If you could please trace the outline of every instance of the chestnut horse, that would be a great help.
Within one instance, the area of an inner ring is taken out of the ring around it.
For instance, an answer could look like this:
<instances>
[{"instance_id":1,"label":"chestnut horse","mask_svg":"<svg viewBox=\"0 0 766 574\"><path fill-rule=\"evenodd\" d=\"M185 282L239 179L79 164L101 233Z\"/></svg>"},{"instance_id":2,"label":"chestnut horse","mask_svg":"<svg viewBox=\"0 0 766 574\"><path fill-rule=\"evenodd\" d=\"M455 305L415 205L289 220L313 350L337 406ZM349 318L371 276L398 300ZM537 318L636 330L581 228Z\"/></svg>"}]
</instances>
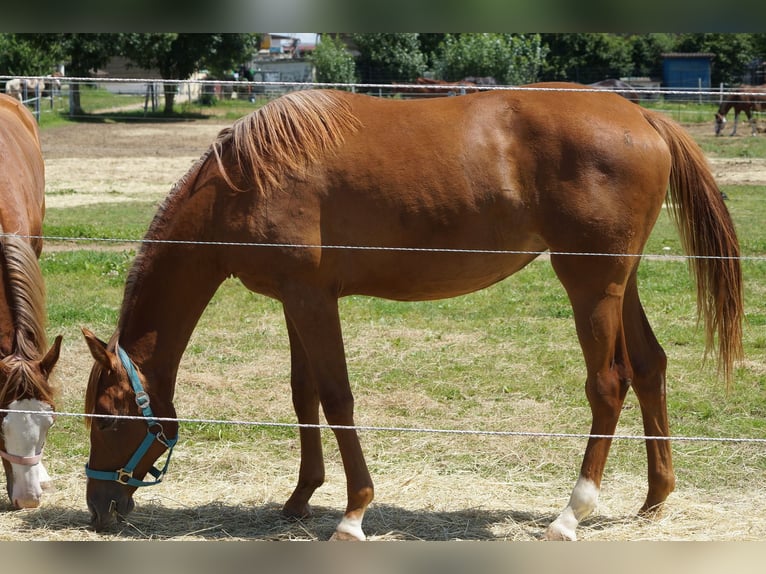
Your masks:
<instances>
[{"instance_id":1,"label":"chestnut horse","mask_svg":"<svg viewBox=\"0 0 766 574\"><path fill-rule=\"evenodd\" d=\"M337 299L354 294L408 301L447 298L483 289L515 273L546 251L570 299L587 372L586 393L592 412L591 434L571 500L545 533L549 539L576 539L575 527L596 505L605 464L625 395L631 386L639 398L646 436L669 437L665 390L666 357L648 322L637 291L639 257L670 190L670 204L697 281L699 311L726 381L741 353L742 288L738 245L733 224L700 148L680 126L617 95L586 90L580 84L539 84L547 91L492 91L448 98L399 101L337 91L296 91L273 101L222 131L209 149L172 190L154 218L128 277L116 331L106 343L85 328L83 332L94 360L86 393L86 412L92 415L86 498L97 531L132 509L136 487L159 482L167 468L152 465L177 438L178 422L156 420L176 417L173 402L178 365L193 329L215 291L228 276L238 277L247 288L282 302L290 344L292 401L300 426L301 459L297 485L282 509L288 516L309 516L309 499L325 477L319 429L320 405L335 434L347 479L347 506L333 539L363 539L362 518L374 495L372 484L354 425L354 406L345 359ZM675 485L669 441L647 440L648 492L641 512L657 511Z\"/></svg>"},{"instance_id":2,"label":"chestnut horse","mask_svg":"<svg viewBox=\"0 0 766 574\"><path fill-rule=\"evenodd\" d=\"M734 121L732 131L729 136L736 135L739 113L744 112L751 127L751 135L757 135L757 122L753 112L759 112L766 108L766 86L759 86L757 87L747 86L738 89L740 93L726 95L715 115L715 136L722 135L723 127L726 122L726 116L733 107L734 113Z\"/></svg>"},{"instance_id":3,"label":"chestnut horse","mask_svg":"<svg viewBox=\"0 0 766 574\"><path fill-rule=\"evenodd\" d=\"M37 259L42 249L41 234L44 211L44 167L36 121L23 104L16 99L0 94L0 416L2 423L0 438L0 453L5 471L8 496L16 508L35 507L39 505L43 487L51 480L41 460L43 446L53 419L53 391L48 378L59 356L61 337L57 339L48 352L45 331L45 292L42 274Z\"/></svg>"}]
</instances>

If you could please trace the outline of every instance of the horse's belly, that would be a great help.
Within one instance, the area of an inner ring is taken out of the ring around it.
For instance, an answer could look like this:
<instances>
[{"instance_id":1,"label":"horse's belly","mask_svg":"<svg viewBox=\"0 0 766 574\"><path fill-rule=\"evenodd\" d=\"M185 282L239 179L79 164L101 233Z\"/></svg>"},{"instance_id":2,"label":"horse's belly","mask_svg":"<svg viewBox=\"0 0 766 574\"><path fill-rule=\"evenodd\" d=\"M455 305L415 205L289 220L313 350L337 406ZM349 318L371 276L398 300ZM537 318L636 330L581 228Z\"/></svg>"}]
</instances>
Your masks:
<instances>
[{"instance_id":1,"label":"horse's belly","mask_svg":"<svg viewBox=\"0 0 766 574\"><path fill-rule=\"evenodd\" d=\"M341 296L358 294L405 301L429 300L448 298L477 291L499 282L522 268L538 256L536 252L522 253L490 254L477 252L455 253L434 251L430 252L400 252L396 254L361 258L353 257L348 260L348 264L337 270Z\"/></svg>"}]
</instances>

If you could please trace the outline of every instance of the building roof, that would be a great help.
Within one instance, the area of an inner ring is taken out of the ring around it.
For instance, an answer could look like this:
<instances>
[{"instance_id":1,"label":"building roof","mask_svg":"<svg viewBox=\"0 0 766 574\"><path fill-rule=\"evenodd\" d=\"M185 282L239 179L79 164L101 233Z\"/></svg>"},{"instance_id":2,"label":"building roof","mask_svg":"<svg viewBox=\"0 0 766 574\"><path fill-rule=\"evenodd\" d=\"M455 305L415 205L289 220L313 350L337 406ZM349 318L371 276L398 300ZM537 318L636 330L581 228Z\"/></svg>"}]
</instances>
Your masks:
<instances>
[{"instance_id":1,"label":"building roof","mask_svg":"<svg viewBox=\"0 0 766 574\"><path fill-rule=\"evenodd\" d=\"M712 53L697 52L691 53L672 52L670 53L663 53L660 55L664 58L714 58L716 54Z\"/></svg>"}]
</instances>

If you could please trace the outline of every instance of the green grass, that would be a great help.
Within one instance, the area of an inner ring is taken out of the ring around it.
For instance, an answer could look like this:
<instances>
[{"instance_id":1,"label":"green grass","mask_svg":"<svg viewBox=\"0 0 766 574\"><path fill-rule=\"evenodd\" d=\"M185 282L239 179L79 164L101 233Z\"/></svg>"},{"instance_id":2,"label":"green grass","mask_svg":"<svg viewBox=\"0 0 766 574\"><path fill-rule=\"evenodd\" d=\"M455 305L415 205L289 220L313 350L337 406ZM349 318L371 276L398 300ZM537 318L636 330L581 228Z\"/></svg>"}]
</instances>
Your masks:
<instances>
[{"instance_id":1,"label":"green grass","mask_svg":"<svg viewBox=\"0 0 766 574\"><path fill-rule=\"evenodd\" d=\"M68 97L61 97L54 100L53 109L47 100L42 104L39 124L42 129L71 123L101 121L139 121L144 122L161 121L165 122L169 119L186 120L196 120L214 117L233 121L253 111L266 102L262 97L251 103L245 99L215 100L210 104L203 104L197 101L178 101L174 103L173 113L169 116L164 113L164 103L154 112L150 107L144 112L145 97L141 95L114 94L102 87L81 86L81 107L86 115L77 117L70 117Z\"/></svg>"},{"instance_id":2,"label":"green grass","mask_svg":"<svg viewBox=\"0 0 766 574\"><path fill-rule=\"evenodd\" d=\"M99 238L135 240L143 237L157 209L157 202L139 202L116 202L79 206L75 208L47 208L43 231L46 236L80 238Z\"/></svg>"},{"instance_id":3,"label":"green grass","mask_svg":"<svg viewBox=\"0 0 766 574\"><path fill-rule=\"evenodd\" d=\"M677 100L660 98L658 101L642 101L641 105L646 108L660 110L666 113L675 120L682 123L712 123L714 115L718 109L718 103L703 102L684 100Z\"/></svg>"}]
</instances>

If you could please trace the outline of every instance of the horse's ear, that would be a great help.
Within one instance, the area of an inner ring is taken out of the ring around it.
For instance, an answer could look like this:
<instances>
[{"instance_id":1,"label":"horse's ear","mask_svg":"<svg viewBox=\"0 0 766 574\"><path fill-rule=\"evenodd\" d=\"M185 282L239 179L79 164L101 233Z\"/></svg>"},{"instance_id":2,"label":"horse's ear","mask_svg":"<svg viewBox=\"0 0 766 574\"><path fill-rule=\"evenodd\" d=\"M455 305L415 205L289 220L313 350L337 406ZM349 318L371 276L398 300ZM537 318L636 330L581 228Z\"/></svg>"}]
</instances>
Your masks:
<instances>
[{"instance_id":1,"label":"horse's ear","mask_svg":"<svg viewBox=\"0 0 766 574\"><path fill-rule=\"evenodd\" d=\"M40 369L46 376L50 375L59 358L62 339L63 339L62 335L57 335L53 344L40 363Z\"/></svg>"},{"instance_id":2,"label":"horse's ear","mask_svg":"<svg viewBox=\"0 0 766 574\"><path fill-rule=\"evenodd\" d=\"M110 369L112 365L111 361L106 350L106 343L95 336L95 334L86 328L82 328L82 332L92 355L95 360L102 365L103 368Z\"/></svg>"}]
</instances>

